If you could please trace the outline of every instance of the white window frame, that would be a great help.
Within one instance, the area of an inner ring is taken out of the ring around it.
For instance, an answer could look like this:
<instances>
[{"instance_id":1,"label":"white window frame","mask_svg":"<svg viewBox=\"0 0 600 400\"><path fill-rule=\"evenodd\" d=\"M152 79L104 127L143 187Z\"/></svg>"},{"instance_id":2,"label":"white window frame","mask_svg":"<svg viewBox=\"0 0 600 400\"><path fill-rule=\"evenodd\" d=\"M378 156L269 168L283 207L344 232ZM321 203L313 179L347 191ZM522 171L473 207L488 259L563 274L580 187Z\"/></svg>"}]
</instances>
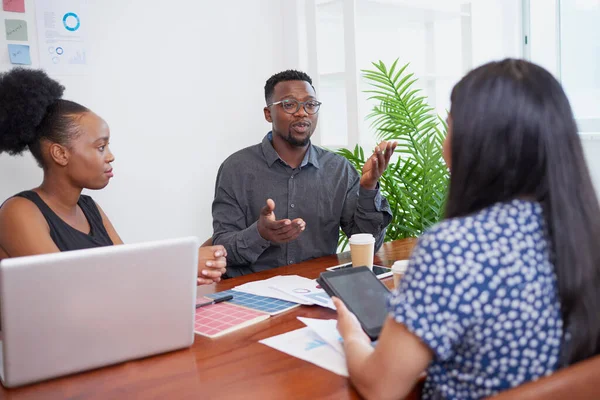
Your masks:
<instances>
[{"instance_id":1,"label":"white window frame","mask_svg":"<svg viewBox=\"0 0 600 400\"><path fill-rule=\"evenodd\" d=\"M356 54L356 0L341 0L343 5L344 53L345 70L344 72L346 97L347 143L327 143L327 147L353 149L356 144L363 145L372 141L372 137L361 137L360 128L362 124L359 112L359 86L360 72L358 68ZM306 25L306 32L298 32L299 37L305 35L306 39L305 46L300 45L296 50L306 55L306 62L297 64L304 68L313 79L313 83L318 93L320 88L317 49L316 25L317 11L317 0L296 0L297 18L304 18L303 23L296 22L295 26ZM468 70L472 67L471 60L472 43L470 37L463 35L463 67ZM470 16L462 19L461 23L463 31L470 31L471 27ZM322 138L318 126L312 139L319 146L322 142ZM434 42L431 40L427 42L430 49L427 53L432 55L431 61L435 60L434 47ZM427 79L427 85L432 86L436 84L434 79ZM288 18L291 18L290 11L286 11ZM469 14L470 10L466 9L461 11ZM436 93L433 89L429 93ZM304 9L299 11L298 6ZM293 61L290 57L289 61Z\"/></svg>"},{"instance_id":2,"label":"white window frame","mask_svg":"<svg viewBox=\"0 0 600 400\"><path fill-rule=\"evenodd\" d=\"M523 53L525 58L533 62L542 66L548 70L561 82L561 37L560 10L561 0L523 0L523 15L524 49ZM600 118L580 118L576 120L580 133L584 134L589 133L600 133ZM537 22L532 24L532 20Z\"/></svg>"}]
</instances>

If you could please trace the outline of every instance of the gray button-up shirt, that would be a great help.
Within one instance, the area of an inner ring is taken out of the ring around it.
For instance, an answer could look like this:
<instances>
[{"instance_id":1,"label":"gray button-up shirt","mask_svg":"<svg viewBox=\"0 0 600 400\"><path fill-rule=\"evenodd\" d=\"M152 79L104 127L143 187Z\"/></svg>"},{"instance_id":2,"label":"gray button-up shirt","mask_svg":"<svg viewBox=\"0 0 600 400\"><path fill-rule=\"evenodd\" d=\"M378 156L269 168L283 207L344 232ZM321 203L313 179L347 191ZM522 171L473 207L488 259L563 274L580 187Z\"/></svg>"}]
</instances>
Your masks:
<instances>
[{"instance_id":1,"label":"gray button-up shirt","mask_svg":"<svg viewBox=\"0 0 600 400\"><path fill-rule=\"evenodd\" d=\"M224 245L227 251L227 276L237 276L336 253L340 226L347 236L357 233L372 233L376 239L376 250L383 242L386 227L392 219L391 210L387 201L378 190L367 190L360 187L360 176L353 166L343 157L311 144L300 166L294 169L281 160L271 143L271 133L268 133L261 143L236 152L223 162L218 173L212 210L213 220L213 243ZM306 223L306 228L296 240L281 244L271 243L260 236L256 225L261 211L269 197L275 201L275 214L277 219L289 219L302 218Z\"/></svg>"}]
</instances>

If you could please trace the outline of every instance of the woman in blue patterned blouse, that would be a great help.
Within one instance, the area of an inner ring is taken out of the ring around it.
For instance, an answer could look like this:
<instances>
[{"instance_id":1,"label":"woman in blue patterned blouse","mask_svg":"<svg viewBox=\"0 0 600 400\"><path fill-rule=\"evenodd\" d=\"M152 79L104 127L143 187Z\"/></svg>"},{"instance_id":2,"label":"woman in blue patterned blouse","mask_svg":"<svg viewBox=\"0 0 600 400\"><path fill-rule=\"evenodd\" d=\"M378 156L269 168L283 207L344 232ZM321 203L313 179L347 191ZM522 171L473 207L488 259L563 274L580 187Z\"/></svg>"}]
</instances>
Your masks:
<instances>
[{"instance_id":1,"label":"woman in blue patterned blouse","mask_svg":"<svg viewBox=\"0 0 600 400\"><path fill-rule=\"evenodd\" d=\"M560 368L600 353L600 264L600 209L590 178L570 105L560 84L543 68L522 60L508 59L483 65L468 74L453 88L447 135L443 152L451 173L446 219L421 236L412 254L408 271L389 301L389 314L375 350L353 316L337 298L339 332L343 338L351 380L360 393L369 398L402 398L410 391L424 370L427 374L423 395L425 399L479 399L547 375Z\"/></svg>"}]
</instances>

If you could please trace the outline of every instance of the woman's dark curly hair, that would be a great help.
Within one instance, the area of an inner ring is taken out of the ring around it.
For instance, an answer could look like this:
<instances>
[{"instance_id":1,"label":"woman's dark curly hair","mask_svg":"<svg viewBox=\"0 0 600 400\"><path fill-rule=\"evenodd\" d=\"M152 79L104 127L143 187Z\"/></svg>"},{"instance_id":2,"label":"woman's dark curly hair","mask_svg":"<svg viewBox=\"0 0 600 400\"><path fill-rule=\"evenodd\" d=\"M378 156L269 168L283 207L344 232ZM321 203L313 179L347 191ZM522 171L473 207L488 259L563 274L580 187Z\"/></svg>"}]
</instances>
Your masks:
<instances>
[{"instance_id":1,"label":"woman's dark curly hair","mask_svg":"<svg viewBox=\"0 0 600 400\"><path fill-rule=\"evenodd\" d=\"M61 99L64 91L64 87L41 70L15 68L8 72L0 74L0 153L6 152L12 155L19 155L28 148L40 166L44 167L44 163L41 149L41 140L46 139L52 142L67 145L74 135L78 135L77 115L90 111L80 104Z\"/></svg>"}]
</instances>

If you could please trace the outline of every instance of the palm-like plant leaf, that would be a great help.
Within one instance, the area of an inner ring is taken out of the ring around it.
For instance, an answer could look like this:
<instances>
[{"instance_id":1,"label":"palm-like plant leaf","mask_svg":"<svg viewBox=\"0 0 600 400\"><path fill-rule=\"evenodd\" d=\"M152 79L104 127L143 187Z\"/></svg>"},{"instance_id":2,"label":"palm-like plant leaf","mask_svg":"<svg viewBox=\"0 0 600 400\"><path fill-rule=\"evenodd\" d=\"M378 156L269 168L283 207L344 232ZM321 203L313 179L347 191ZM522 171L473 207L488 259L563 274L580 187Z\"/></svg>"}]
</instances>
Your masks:
<instances>
[{"instance_id":1,"label":"palm-like plant leaf","mask_svg":"<svg viewBox=\"0 0 600 400\"><path fill-rule=\"evenodd\" d=\"M393 212L393 219L386 232L386 241L417 236L442 218L448 187L448 171L441 154L441 148L447 128L443 119L436 115L419 89L414 87L417 80L412 73L407 72L409 63L399 67L397 59L389 68L381 61L373 64L374 70L363 70L363 76L371 85L370 95L369 99L378 102L367 117L372 120L372 126L375 130L377 140L394 140L398 142L396 152L398 157L390 163L380 180L380 189L389 202ZM364 150L358 144L353 151L341 148L336 152L348 159L352 165L360 171L365 163ZM347 244L347 239L341 231L339 244L343 249Z\"/></svg>"}]
</instances>

